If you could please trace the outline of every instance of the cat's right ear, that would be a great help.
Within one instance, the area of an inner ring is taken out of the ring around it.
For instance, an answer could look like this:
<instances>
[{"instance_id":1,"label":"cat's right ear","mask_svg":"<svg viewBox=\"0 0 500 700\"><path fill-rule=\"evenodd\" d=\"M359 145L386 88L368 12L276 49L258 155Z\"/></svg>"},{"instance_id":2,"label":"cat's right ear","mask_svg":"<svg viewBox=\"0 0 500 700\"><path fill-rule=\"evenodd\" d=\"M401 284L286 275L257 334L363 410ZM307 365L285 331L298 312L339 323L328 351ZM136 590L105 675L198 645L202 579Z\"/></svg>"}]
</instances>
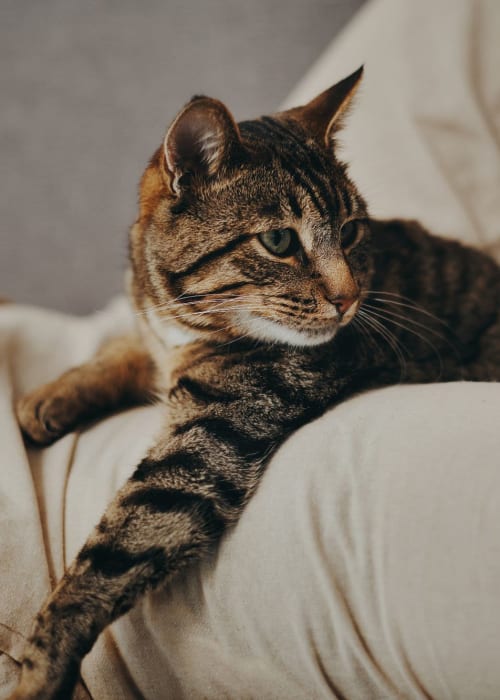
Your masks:
<instances>
[{"instance_id":1,"label":"cat's right ear","mask_svg":"<svg viewBox=\"0 0 500 700\"><path fill-rule=\"evenodd\" d=\"M197 95L181 111L174 120L168 131L164 141L164 149L165 165L172 194L180 195L184 184L190 182L188 176L195 175L206 177L212 177L233 160L242 147L238 127L232 116L225 106L219 100Z\"/></svg>"},{"instance_id":2,"label":"cat's right ear","mask_svg":"<svg viewBox=\"0 0 500 700\"><path fill-rule=\"evenodd\" d=\"M312 134L317 140L328 148L332 145L334 135L342 127L344 118L348 111L363 76L363 66L350 75L323 92L304 106L293 108L281 113L281 117L289 117L299 122L305 130Z\"/></svg>"}]
</instances>

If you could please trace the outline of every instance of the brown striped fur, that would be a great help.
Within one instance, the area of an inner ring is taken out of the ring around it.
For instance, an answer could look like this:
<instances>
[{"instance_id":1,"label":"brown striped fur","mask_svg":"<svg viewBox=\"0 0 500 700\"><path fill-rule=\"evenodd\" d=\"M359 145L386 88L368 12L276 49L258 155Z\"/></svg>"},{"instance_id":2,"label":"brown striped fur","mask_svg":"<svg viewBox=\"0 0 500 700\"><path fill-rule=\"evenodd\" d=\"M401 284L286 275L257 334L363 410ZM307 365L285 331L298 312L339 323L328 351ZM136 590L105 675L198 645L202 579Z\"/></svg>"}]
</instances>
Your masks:
<instances>
[{"instance_id":1,"label":"brown striped fur","mask_svg":"<svg viewBox=\"0 0 500 700\"><path fill-rule=\"evenodd\" d=\"M168 406L163 433L117 496L40 613L26 651L21 682L10 700L68 700L75 684L80 662L104 627L129 609L145 591L167 581L210 549L236 519L256 488L268 458L290 433L354 392L400 381L442 381L460 379L500 379L500 274L498 266L483 254L430 235L414 222L397 221L379 222L370 219L365 202L335 155L335 135L362 74L359 70L303 107L237 125L221 102L197 96L177 116L141 180L138 218L130 235L130 295L138 317L138 335L107 344L92 361L22 399L17 410L26 437L45 445L84 421L132 403L159 397Z\"/></svg>"}]
</instances>

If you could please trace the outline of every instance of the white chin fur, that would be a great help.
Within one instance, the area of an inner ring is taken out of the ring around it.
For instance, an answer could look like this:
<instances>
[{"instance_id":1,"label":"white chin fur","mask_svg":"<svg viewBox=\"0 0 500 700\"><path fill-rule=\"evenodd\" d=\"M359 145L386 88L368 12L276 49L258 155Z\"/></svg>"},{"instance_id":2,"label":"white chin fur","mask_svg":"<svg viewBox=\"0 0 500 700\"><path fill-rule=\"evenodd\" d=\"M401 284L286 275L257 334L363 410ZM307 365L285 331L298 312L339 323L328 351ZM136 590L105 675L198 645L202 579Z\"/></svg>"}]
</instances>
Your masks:
<instances>
[{"instance_id":1,"label":"white chin fur","mask_svg":"<svg viewBox=\"0 0 500 700\"><path fill-rule=\"evenodd\" d=\"M197 339L197 334L189 329L182 327L174 322L163 319L153 310L147 310L146 315L152 330L165 347L170 349L184 345Z\"/></svg>"},{"instance_id":2,"label":"white chin fur","mask_svg":"<svg viewBox=\"0 0 500 700\"><path fill-rule=\"evenodd\" d=\"M253 337L264 341L277 342L284 344L295 346L312 346L321 344L330 341L335 335L338 329L337 326L320 334L309 334L304 331L298 331L261 317L256 316L244 310L238 312L238 318L239 322Z\"/></svg>"}]
</instances>

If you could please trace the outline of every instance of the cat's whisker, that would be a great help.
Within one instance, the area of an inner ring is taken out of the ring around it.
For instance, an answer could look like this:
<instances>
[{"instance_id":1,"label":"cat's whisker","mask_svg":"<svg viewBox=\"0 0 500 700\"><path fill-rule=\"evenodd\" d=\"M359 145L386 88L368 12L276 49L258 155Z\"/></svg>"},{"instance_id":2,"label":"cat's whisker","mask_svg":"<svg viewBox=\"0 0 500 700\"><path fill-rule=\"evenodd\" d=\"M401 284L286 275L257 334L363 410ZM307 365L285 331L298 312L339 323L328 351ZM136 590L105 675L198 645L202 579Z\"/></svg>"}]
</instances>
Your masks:
<instances>
[{"instance_id":1,"label":"cat's whisker","mask_svg":"<svg viewBox=\"0 0 500 700\"><path fill-rule=\"evenodd\" d=\"M141 316L146 315L151 312L155 312L162 311L178 307L178 304L173 301L165 302L158 304L149 306L142 309L133 313L137 316ZM198 303L194 301L192 302L186 302L187 305Z\"/></svg>"},{"instance_id":2,"label":"cat's whisker","mask_svg":"<svg viewBox=\"0 0 500 700\"><path fill-rule=\"evenodd\" d=\"M396 326L409 333L411 333L417 337L432 349L439 361L439 374L436 382L442 377L443 371L443 360L441 354L435 344L430 341L425 335L402 323L389 316L383 315L386 313L379 310L375 311L371 309L369 313L379 318Z\"/></svg>"},{"instance_id":3,"label":"cat's whisker","mask_svg":"<svg viewBox=\"0 0 500 700\"><path fill-rule=\"evenodd\" d=\"M207 294L193 295L189 297L185 297L185 299L193 298L195 301L182 301L182 307L177 302L179 297L175 300L156 305L152 305L134 313L138 316L144 315L152 311L167 311L171 309L175 309L182 308L186 306L193 306L197 304L207 304L220 305L231 302L235 302L251 300L257 302L261 301L260 297L263 296L269 297L272 295L234 295L216 298L206 298Z\"/></svg>"},{"instance_id":4,"label":"cat's whisker","mask_svg":"<svg viewBox=\"0 0 500 700\"><path fill-rule=\"evenodd\" d=\"M241 310L242 308L248 311L262 312L262 304L258 296L246 295L223 300L217 300L210 308L182 313L173 313L158 320L161 322L167 323L173 320L179 320L192 318L196 318L202 316L228 313Z\"/></svg>"},{"instance_id":5,"label":"cat's whisker","mask_svg":"<svg viewBox=\"0 0 500 700\"><path fill-rule=\"evenodd\" d=\"M233 344L241 340L242 340L253 337L248 334L250 333L243 333L232 339L228 341L222 343L218 343L217 346L220 347L225 347Z\"/></svg>"},{"instance_id":6,"label":"cat's whisker","mask_svg":"<svg viewBox=\"0 0 500 700\"><path fill-rule=\"evenodd\" d=\"M359 336L359 340L370 347L375 345L376 349L378 347L376 342L369 332L369 330L364 327L362 319L358 317L354 317L352 321L352 326Z\"/></svg>"},{"instance_id":7,"label":"cat's whisker","mask_svg":"<svg viewBox=\"0 0 500 700\"><path fill-rule=\"evenodd\" d=\"M424 330L425 331L432 334L444 342L449 342L445 336L434 329L406 315L397 313L392 310L375 306L365 302L363 306L368 309L402 320Z\"/></svg>"},{"instance_id":8,"label":"cat's whisker","mask_svg":"<svg viewBox=\"0 0 500 700\"><path fill-rule=\"evenodd\" d=\"M144 315L152 311L158 311L167 310L171 308L179 308L180 305L194 305L200 303L220 303L225 301L234 299L239 297L241 295L233 295L225 297L220 297L216 299L206 299L208 293L201 293L199 294L189 294L191 295L182 294L171 300L146 307L145 308L135 312L135 315Z\"/></svg>"},{"instance_id":9,"label":"cat's whisker","mask_svg":"<svg viewBox=\"0 0 500 700\"><path fill-rule=\"evenodd\" d=\"M171 301L149 306L143 309L134 312L136 316L146 315L151 312L166 312L189 306L197 306L211 305L212 307L217 307L232 303L237 303L244 304L249 302L253 302L261 307L263 300L274 299L281 307L284 303L276 297L276 295L264 293L229 294L225 296L218 295L216 298L210 298L211 291L197 294L189 294L180 295ZM198 309L200 310L192 313L211 313L211 310L205 309ZM176 318L184 317L180 314L174 314Z\"/></svg>"},{"instance_id":10,"label":"cat's whisker","mask_svg":"<svg viewBox=\"0 0 500 700\"><path fill-rule=\"evenodd\" d=\"M384 339L395 354L401 367L400 382L403 380L407 372L407 366L406 359L404 355L405 350L409 357L410 354L402 342L385 326L378 320L374 318L366 311L359 309L358 314L365 322L368 325Z\"/></svg>"},{"instance_id":11,"label":"cat's whisker","mask_svg":"<svg viewBox=\"0 0 500 700\"><path fill-rule=\"evenodd\" d=\"M397 313L392 310L371 305L365 302L364 301L363 305L378 312L413 325L429 333L447 345L453 353L460 365L462 365L462 359L456 345L447 337L435 329L412 318L406 315ZM405 306L390 300L386 301L381 299L379 301L386 304L389 303L395 303L399 306ZM428 315L437 321L441 320L432 314L428 313ZM441 323L449 329L448 325L441 321ZM425 312L424 308L419 311Z\"/></svg>"},{"instance_id":12,"label":"cat's whisker","mask_svg":"<svg viewBox=\"0 0 500 700\"><path fill-rule=\"evenodd\" d=\"M380 330L372 326L363 317L356 316L351 323L362 333L363 340L367 342L368 346L375 349L375 352L381 353L383 355L384 351L381 345L381 341L377 338L381 337L383 341L387 344L396 355L400 369L400 383L404 377L404 369L403 371L404 359L402 363L400 356L394 349L392 345Z\"/></svg>"},{"instance_id":13,"label":"cat's whisker","mask_svg":"<svg viewBox=\"0 0 500 700\"><path fill-rule=\"evenodd\" d=\"M367 290L361 293L361 297L367 297L385 304L391 304L411 309L417 312L425 315L431 318L438 323L442 325L452 332L453 332L449 324L439 317L429 311L410 298L400 294L388 292L381 290ZM379 298L382 296L392 297L387 299ZM405 302L397 301L393 298L405 300L403 301Z\"/></svg>"},{"instance_id":14,"label":"cat's whisker","mask_svg":"<svg viewBox=\"0 0 500 700\"><path fill-rule=\"evenodd\" d=\"M200 319L200 317L228 314L237 311L241 311L242 308L249 311L261 311L261 306L256 305L252 306L247 303L245 304L221 308L215 308L201 311L197 311L181 314L177 314L159 319L160 323L170 323L174 320L180 321L190 319Z\"/></svg>"},{"instance_id":15,"label":"cat's whisker","mask_svg":"<svg viewBox=\"0 0 500 700\"><path fill-rule=\"evenodd\" d=\"M358 320L361 325L366 327L367 332L371 331L376 333L387 343L396 356L402 372L403 365L402 361L399 348L395 347L393 339L386 333L384 328L378 327L373 321L373 320L363 314L358 314ZM380 347L380 344L376 342L374 336L370 336L375 343L376 347Z\"/></svg>"},{"instance_id":16,"label":"cat's whisker","mask_svg":"<svg viewBox=\"0 0 500 700\"><path fill-rule=\"evenodd\" d=\"M367 341L371 346L375 345L376 349L377 348L381 347L377 341L370 332L370 328L365 325L362 317L356 315L351 322L353 327L360 332L363 341Z\"/></svg>"},{"instance_id":17,"label":"cat's whisker","mask_svg":"<svg viewBox=\"0 0 500 700\"><path fill-rule=\"evenodd\" d=\"M384 337L397 356L401 370L400 381L407 375L407 365L405 356L405 352L408 357L412 357L408 349L393 332L377 319L370 315L370 313L365 311L364 316L365 323L369 324L376 331L383 337Z\"/></svg>"}]
</instances>

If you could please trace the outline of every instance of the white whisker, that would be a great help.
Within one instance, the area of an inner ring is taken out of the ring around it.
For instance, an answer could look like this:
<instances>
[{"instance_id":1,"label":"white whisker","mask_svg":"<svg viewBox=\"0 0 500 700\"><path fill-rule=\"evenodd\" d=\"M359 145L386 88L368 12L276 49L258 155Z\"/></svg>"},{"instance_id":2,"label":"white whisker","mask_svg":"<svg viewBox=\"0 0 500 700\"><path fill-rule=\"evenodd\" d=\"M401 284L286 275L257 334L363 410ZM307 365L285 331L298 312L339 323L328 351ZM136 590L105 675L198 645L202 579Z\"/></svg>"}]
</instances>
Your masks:
<instances>
[{"instance_id":1,"label":"white whisker","mask_svg":"<svg viewBox=\"0 0 500 700\"><path fill-rule=\"evenodd\" d=\"M384 339L395 354L398 360L401 369L400 378L400 383L406 375L407 371L407 366L406 359L404 355L405 350L409 357L410 355L407 349L395 335L378 320L372 317L372 315L367 311L360 309L358 314L365 322L367 324Z\"/></svg>"},{"instance_id":2,"label":"white whisker","mask_svg":"<svg viewBox=\"0 0 500 700\"><path fill-rule=\"evenodd\" d=\"M380 291L369 290L362 293L362 296L371 296L372 299L385 304L391 304L411 309L417 312L425 315L431 318L448 329L451 330L450 326L445 321L418 304L410 298L403 295L379 290ZM398 301L392 298L390 299L384 299L379 297L382 296L387 296L405 300L404 302ZM370 295L376 295L380 295L377 297Z\"/></svg>"},{"instance_id":3,"label":"white whisker","mask_svg":"<svg viewBox=\"0 0 500 700\"><path fill-rule=\"evenodd\" d=\"M430 341L425 335L404 324L385 314L386 312L379 310L376 311L370 310L370 314L375 316L400 328L405 331L414 335L417 337L431 348L439 360L440 370L438 377L440 379L443 372L443 362L441 354L435 344Z\"/></svg>"},{"instance_id":4,"label":"white whisker","mask_svg":"<svg viewBox=\"0 0 500 700\"><path fill-rule=\"evenodd\" d=\"M397 313L391 310L372 305L365 302L363 306L379 313L382 313L388 316L393 317L406 322L412 324L417 327L422 329L427 332L432 334L444 342L448 342L445 336L434 329L407 316L402 314Z\"/></svg>"}]
</instances>

